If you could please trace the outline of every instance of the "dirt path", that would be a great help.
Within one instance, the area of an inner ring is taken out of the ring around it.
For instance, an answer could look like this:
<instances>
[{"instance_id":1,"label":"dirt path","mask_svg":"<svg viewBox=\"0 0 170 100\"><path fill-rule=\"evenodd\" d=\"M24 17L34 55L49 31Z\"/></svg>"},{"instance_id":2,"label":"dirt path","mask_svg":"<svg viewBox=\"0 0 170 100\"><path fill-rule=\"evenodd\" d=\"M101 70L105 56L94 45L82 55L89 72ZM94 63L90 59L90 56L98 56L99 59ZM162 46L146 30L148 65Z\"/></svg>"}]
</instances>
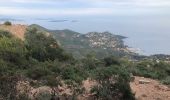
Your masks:
<instances>
[{"instance_id":1,"label":"dirt path","mask_svg":"<svg viewBox=\"0 0 170 100\"><path fill-rule=\"evenodd\" d=\"M139 100L170 100L170 87L169 87L165 85L163 85L158 81L147 78L139 77L135 77L135 78L134 82L131 82L130 85L132 89L132 90L135 94L136 99Z\"/></svg>"}]
</instances>

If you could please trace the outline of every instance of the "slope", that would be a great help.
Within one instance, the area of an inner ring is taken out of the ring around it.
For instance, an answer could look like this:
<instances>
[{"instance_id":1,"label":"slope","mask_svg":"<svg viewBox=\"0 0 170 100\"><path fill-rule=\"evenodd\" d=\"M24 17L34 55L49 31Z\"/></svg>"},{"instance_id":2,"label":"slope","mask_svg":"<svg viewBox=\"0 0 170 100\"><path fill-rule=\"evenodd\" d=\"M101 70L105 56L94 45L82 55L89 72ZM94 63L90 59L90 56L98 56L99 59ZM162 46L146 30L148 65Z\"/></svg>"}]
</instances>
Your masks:
<instances>
[{"instance_id":1,"label":"slope","mask_svg":"<svg viewBox=\"0 0 170 100\"><path fill-rule=\"evenodd\" d=\"M92 54L96 56L97 58L101 58L113 55L119 57L132 55L136 55L134 53L130 51L126 45L124 45L123 39L127 38L126 37L118 35L115 35L109 32L101 32L103 33L95 32L90 32L86 34L82 34L68 29L62 30L50 30L42 27L38 25L34 24L35 25L30 25L30 27L35 27L40 30L44 32L48 32L52 34L57 41L58 39L59 44L68 52L73 54L76 58L82 58L86 56L88 54Z\"/></svg>"},{"instance_id":2,"label":"slope","mask_svg":"<svg viewBox=\"0 0 170 100\"><path fill-rule=\"evenodd\" d=\"M17 24L15 25L0 25L0 30L9 31L10 32L15 36L23 40L24 40L24 35L26 31L27 27L26 25Z\"/></svg>"}]
</instances>

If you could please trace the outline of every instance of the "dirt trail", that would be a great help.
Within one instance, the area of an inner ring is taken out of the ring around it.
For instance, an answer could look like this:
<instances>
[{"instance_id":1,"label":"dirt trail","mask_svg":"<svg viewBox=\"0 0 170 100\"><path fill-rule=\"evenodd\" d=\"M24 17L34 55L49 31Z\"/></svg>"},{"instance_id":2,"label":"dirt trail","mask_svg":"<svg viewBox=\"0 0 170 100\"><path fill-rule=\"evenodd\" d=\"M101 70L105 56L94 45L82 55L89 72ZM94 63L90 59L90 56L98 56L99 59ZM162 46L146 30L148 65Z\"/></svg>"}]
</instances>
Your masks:
<instances>
[{"instance_id":1,"label":"dirt trail","mask_svg":"<svg viewBox=\"0 0 170 100\"><path fill-rule=\"evenodd\" d=\"M3 30L11 32L12 34L21 39L24 40L24 35L26 31L27 27L26 25L17 24L15 25L10 25L12 26L8 25L0 25L0 30Z\"/></svg>"},{"instance_id":2,"label":"dirt trail","mask_svg":"<svg viewBox=\"0 0 170 100\"><path fill-rule=\"evenodd\" d=\"M131 82L130 85L132 89L132 90L135 94L136 99L139 100L170 100L170 87L167 86L162 84L158 81L152 79L140 77L135 77L135 78L134 82Z\"/></svg>"}]
</instances>

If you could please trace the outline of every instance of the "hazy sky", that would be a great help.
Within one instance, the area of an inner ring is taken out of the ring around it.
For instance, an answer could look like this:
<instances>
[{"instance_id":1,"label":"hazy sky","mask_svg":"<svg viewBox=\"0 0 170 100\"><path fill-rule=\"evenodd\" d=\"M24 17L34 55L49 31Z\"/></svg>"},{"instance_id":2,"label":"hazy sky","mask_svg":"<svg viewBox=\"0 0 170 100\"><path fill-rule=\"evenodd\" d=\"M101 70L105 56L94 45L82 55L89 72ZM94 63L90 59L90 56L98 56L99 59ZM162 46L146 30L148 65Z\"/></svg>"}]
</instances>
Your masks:
<instances>
[{"instance_id":1,"label":"hazy sky","mask_svg":"<svg viewBox=\"0 0 170 100\"><path fill-rule=\"evenodd\" d=\"M170 6L170 0L0 0L0 14L3 15L13 15L26 16L30 15L34 16L47 15L51 16L52 15L57 15L61 16L65 15L78 16L85 16L85 15L89 16L96 15L94 16L105 15L109 16L118 15L131 15L150 14L161 14L170 15L170 10L169 12Z\"/></svg>"}]
</instances>

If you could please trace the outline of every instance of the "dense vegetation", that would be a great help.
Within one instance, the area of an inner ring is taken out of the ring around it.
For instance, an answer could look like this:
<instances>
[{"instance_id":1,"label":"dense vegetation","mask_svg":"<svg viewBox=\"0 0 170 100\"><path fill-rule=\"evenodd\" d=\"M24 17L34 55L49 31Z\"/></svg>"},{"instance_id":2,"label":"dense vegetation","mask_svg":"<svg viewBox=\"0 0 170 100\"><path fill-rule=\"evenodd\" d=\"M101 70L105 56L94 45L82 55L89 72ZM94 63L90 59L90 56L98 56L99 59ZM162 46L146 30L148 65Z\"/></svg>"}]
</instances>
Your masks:
<instances>
[{"instance_id":1,"label":"dense vegetation","mask_svg":"<svg viewBox=\"0 0 170 100\"><path fill-rule=\"evenodd\" d=\"M109 32L101 32L103 33L95 32L91 32L84 34L79 33L68 29L60 30L50 30L35 24L28 26L31 27L35 27L39 30L43 31L44 32L48 32L53 34L54 38L58 41L62 48L66 49L64 50L72 54L75 58L76 59L84 58L87 54L91 53L95 53L97 58L102 58L107 57L111 55L113 55L117 57L127 56L132 55L134 55L134 53L129 53L123 50L123 49L126 49L126 45L124 45L123 39L127 38L126 37L112 34ZM100 42L98 46L96 47L95 48L93 44L94 44L98 42ZM121 48L122 50L118 50L116 49ZM107 39L103 39L104 36ZM113 47L113 42L114 44L115 47ZM95 33L94 34L94 35L91 34ZM95 41L92 41L93 40Z\"/></svg>"},{"instance_id":2,"label":"dense vegetation","mask_svg":"<svg viewBox=\"0 0 170 100\"><path fill-rule=\"evenodd\" d=\"M8 26L12 25L12 23L8 21L7 21L3 24Z\"/></svg>"},{"instance_id":3,"label":"dense vegetation","mask_svg":"<svg viewBox=\"0 0 170 100\"><path fill-rule=\"evenodd\" d=\"M117 99L122 99L126 98L130 100L134 99L129 86L129 75L127 69L126 71L122 65L115 59L110 58L102 59L96 59L94 55L90 54L86 57L82 59L78 60L72 57L72 55L67 53L59 46L57 42L52 36L45 33L41 32L34 28L32 28L27 30L25 37L25 42L19 39L12 36L10 32L4 31L0 31L0 90L0 99L9 100L26 100L30 98L26 92L18 95L17 86L18 82L22 81L26 81L30 83L32 87L50 86L54 90L51 96L51 100L56 98L56 96L60 98L57 91L53 88L57 88L64 80L64 83L69 85L73 92L72 96L69 98L75 99L79 95L83 94L83 89L81 86L83 80L90 78L98 82L91 92L96 95L94 95L89 98L108 99L114 98ZM42 99L42 96L37 97Z\"/></svg>"},{"instance_id":4,"label":"dense vegetation","mask_svg":"<svg viewBox=\"0 0 170 100\"><path fill-rule=\"evenodd\" d=\"M127 59L123 58L119 59L112 56L103 58L101 59L97 59L95 53L91 53L87 54L84 58L80 59L75 58L70 54L66 52L61 48L55 38L51 35L44 32L40 31L35 28L29 28L25 35L25 40L23 41L13 36L9 32L5 31L0 31L0 99L7 100L28 100L30 99L27 93L27 91L20 93L17 90L17 84L22 81L27 82L33 87L47 86L51 87L53 92L50 94L43 94L36 97L36 100L58 100L57 98L67 99L72 100L77 99L77 97L83 94L85 90L82 86L82 82L87 79L94 80L97 82L91 90L92 95L88 97L88 99L111 100L134 100L134 96L131 91L129 84L130 80L130 72L134 75L148 77L161 80L165 84L170 84L170 64L160 61L147 60L136 62L132 62ZM66 95L60 95L58 87L63 85L63 81L72 91L72 95L64 94Z\"/></svg>"},{"instance_id":5,"label":"dense vegetation","mask_svg":"<svg viewBox=\"0 0 170 100\"><path fill-rule=\"evenodd\" d=\"M169 83L170 85L170 64L162 61L154 60L142 60L144 61L140 61L136 63L130 64L130 66L128 68L131 73L133 73L133 75L146 77L154 79L158 79L159 80L163 83L168 85Z\"/></svg>"}]
</instances>

